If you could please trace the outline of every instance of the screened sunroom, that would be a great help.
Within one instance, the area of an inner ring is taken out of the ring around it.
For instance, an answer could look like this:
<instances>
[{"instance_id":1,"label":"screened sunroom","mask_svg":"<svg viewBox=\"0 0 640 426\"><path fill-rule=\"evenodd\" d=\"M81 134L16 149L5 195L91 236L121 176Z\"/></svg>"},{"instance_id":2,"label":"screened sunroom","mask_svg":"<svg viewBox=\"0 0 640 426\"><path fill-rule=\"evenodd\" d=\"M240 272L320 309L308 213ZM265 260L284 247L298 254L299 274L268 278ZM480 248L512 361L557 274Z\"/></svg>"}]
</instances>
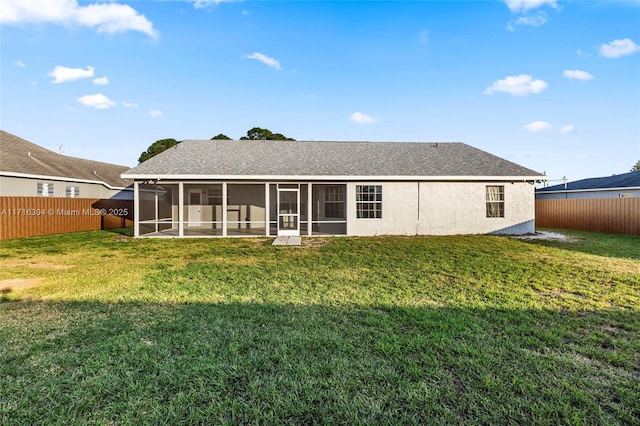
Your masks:
<instances>
[{"instance_id":1,"label":"screened sunroom","mask_svg":"<svg viewBox=\"0 0 640 426\"><path fill-rule=\"evenodd\" d=\"M347 235L346 197L346 183L241 182L225 181L220 182L160 181L150 182L136 182L135 231L136 236L155 237L219 237L250 236Z\"/></svg>"}]
</instances>

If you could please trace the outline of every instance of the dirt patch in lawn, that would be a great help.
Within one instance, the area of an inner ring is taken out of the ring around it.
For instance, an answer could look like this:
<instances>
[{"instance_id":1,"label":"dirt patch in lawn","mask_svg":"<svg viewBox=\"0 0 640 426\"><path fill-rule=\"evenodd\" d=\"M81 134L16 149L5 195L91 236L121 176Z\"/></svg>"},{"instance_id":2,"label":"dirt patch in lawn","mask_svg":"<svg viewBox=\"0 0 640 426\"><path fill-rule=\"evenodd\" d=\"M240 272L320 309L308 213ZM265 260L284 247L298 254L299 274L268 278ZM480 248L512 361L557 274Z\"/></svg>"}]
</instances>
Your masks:
<instances>
[{"instance_id":1,"label":"dirt patch in lawn","mask_svg":"<svg viewBox=\"0 0 640 426\"><path fill-rule=\"evenodd\" d=\"M550 232L540 231L542 232L536 232L533 234L527 234L519 236L514 236L514 238L526 240L566 240L569 238L565 235L560 233Z\"/></svg>"},{"instance_id":2,"label":"dirt patch in lawn","mask_svg":"<svg viewBox=\"0 0 640 426\"><path fill-rule=\"evenodd\" d=\"M554 289L554 290L548 293L542 292L537 292L540 296L545 297L554 297L571 296L576 298L585 300L589 298L588 297L578 293L574 292L569 292L557 289Z\"/></svg>"},{"instance_id":3,"label":"dirt patch in lawn","mask_svg":"<svg viewBox=\"0 0 640 426\"><path fill-rule=\"evenodd\" d=\"M15 278L17 279L0 280L0 293L8 293L12 291L17 291L32 288L37 286L45 278Z\"/></svg>"},{"instance_id":4,"label":"dirt patch in lawn","mask_svg":"<svg viewBox=\"0 0 640 426\"><path fill-rule=\"evenodd\" d=\"M311 248L316 247L321 247L326 245L329 241L329 240L330 239L321 237L319 238L315 238L311 237L313 238L303 238L302 241L302 247L307 247Z\"/></svg>"},{"instance_id":5,"label":"dirt patch in lawn","mask_svg":"<svg viewBox=\"0 0 640 426\"><path fill-rule=\"evenodd\" d=\"M3 262L2 265L4 267L26 267L40 269L63 270L70 269L74 267L74 265L64 265L42 262L37 263L21 262Z\"/></svg>"}]
</instances>

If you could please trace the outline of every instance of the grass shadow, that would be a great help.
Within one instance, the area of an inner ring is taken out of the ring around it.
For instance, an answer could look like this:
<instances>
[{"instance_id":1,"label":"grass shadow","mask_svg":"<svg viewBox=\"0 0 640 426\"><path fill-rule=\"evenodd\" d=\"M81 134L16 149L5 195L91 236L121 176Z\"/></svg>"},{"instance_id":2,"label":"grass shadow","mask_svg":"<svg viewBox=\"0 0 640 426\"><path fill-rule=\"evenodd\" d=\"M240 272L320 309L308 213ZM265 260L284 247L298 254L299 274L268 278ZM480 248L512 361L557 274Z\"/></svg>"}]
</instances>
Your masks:
<instances>
[{"instance_id":1,"label":"grass shadow","mask_svg":"<svg viewBox=\"0 0 640 426\"><path fill-rule=\"evenodd\" d=\"M115 234L128 237L134 237L134 228L132 227L122 227L124 228L119 228L105 229L102 231Z\"/></svg>"},{"instance_id":2,"label":"grass shadow","mask_svg":"<svg viewBox=\"0 0 640 426\"><path fill-rule=\"evenodd\" d=\"M640 360L640 313L628 310L568 312L549 310L523 310L466 308L301 306L263 303L183 304L16 301L3 304L0 361L0 423L28 424L47 423L110 423L425 424L536 424L547 423L622 424L640 423Z\"/></svg>"},{"instance_id":3,"label":"grass shadow","mask_svg":"<svg viewBox=\"0 0 640 426\"><path fill-rule=\"evenodd\" d=\"M0 271L8 279L42 278L42 283L25 291L14 288L0 310L0 424L80 423L111 424L241 423L254 424L547 424L640 424L640 329L637 262L598 258L551 250L506 238L484 236L344 238L328 239L326 244L285 250L268 245L266 239L135 239L101 231L91 232L9 241L0 248L10 259Z\"/></svg>"},{"instance_id":4,"label":"grass shadow","mask_svg":"<svg viewBox=\"0 0 640 426\"><path fill-rule=\"evenodd\" d=\"M10 301L9 294L12 290L9 288L0 288L0 303L2 303Z\"/></svg>"}]
</instances>

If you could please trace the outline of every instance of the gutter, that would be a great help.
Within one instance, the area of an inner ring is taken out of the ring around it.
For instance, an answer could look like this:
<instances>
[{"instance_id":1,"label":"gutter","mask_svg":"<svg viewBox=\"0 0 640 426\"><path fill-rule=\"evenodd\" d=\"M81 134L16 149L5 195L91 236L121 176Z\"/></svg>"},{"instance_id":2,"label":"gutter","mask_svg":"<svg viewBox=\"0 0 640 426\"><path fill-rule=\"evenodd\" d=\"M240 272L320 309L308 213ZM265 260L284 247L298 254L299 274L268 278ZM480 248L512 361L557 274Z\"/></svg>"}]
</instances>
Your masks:
<instances>
[{"instance_id":1,"label":"gutter","mask_svg":"<svg viewBox=\"0 0 640 426\"><path fill-rule=\"evenodd\" d=\"M569 193L593 192L612 191L610 192L620 191L640 191L640 186L635 186L633 187L627 187L605 188L593 188L585 189L563 190L558 190L548 191L544 190L536 191L536 194L546 194Z\"/></svg>"},{"instance_id":2,"label":"gutter","mask_svg":"<svg viewBox=\"0 0 640 426\"><path fill-rule=\"evenodd\" d=\"M328 176L322 175L212 175L186 174L148 174L124 173L120 175L123 179L146 180L249 180L284 181L293 180L316 181L480 181L484 182L491 181L506 181L529 182L546 180L546 176L541 175L535 176L364 176L344 175L338 176L332 175Z\"/></svg>"},{"instance_id":3,"label":"gutter","mask_svg":"<svg viewBox=\"0 0 640 426\"><path fill-rule=\"evenodd\" d=\"M76 178L55 176L37 175L23 173L13 172L0 171L0 176L14 177L36 179L49 180L71 182L83 183L98 184L102 185L111 190L116 190L133 191L133 188L129 187L124 187L114 186L102 180L93 180Z\"/></svg>"}]
</instances>

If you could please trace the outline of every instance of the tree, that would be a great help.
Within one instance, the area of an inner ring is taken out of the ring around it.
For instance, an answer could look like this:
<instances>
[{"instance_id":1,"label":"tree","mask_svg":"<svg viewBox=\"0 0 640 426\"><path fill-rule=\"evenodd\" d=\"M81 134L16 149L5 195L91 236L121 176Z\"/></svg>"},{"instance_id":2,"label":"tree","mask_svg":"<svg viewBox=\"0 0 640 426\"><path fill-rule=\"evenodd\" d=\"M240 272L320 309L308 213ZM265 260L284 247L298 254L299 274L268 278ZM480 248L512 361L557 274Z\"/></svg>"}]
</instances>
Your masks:
<instances>
[{"instance_id":1,"label":"tree","mask_svg":"<svg viewBox=\"0 0 640 426\"><path fill-rule=\"evenodd\" d=\"M255 127L247 131L247 136L240 137L240 140L285 140L294 141L295 139L287 137L280 133L273 133L267 129L263 129L259 127Z\"/></svg>"},{"instance_id":2,"label":"tree","mask_svg":"<svg viewBox=\"0 0 640 426\"><path fill-rule=\"evenodd\" d=\"M231 138L224 134L221 134L221 133L211 138L211 140L231 140Z\"/></svg>"},{"instance_id":3,"label":"tree","mask_svg":"<svg viewBox=\"0 0 640 426\"><path fill-rule=\"evenodd\" d=\"M178 144L179 142L173 138L165 139L158 140L151 145L149 147L146 151L142 152L138 160L140 164L141 163L149 159L170 148Z\"/></svg>"},{"instance_id":4,"label":"tree","mask_svg":"<svg viewBox=\"0 0 640 426\"><path fill-rule=\"evenodd\" d=\"M630 171L634 172L635 171L640 171L640 160L638 160L635 164Z\"/></svg>"}]
</instances>

